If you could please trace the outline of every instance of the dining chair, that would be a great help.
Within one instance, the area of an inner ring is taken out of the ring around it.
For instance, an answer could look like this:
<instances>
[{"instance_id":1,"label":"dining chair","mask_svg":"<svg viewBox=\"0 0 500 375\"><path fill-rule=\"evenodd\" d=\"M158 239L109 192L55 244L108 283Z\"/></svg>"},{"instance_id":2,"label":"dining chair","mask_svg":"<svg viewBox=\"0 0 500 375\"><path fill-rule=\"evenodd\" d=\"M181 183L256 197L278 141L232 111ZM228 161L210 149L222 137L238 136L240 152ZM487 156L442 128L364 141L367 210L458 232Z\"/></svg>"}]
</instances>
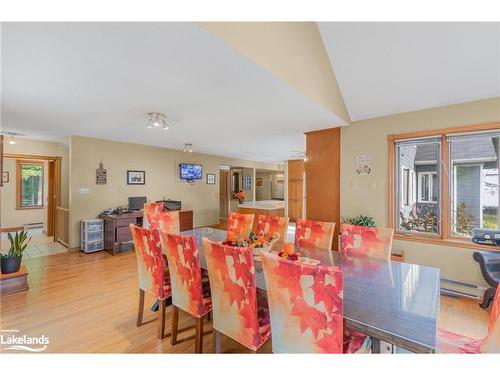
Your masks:
<instances>
[{"instance_id":1,"label":"dining chair","mask_svg":"<svg viewBox=\"0 0 500 375\"><path fill-rule=\"evenodd\" d=\"M143 317L145 292L147 292L160 301L159 309L160 313L157 338L162 340L165 335L166 299L171 296L171 287L168 272L166 272L166 267L161 246L160 234L158 230L138 227L130 223L130 229L133 239L135 252L137 259L139 290L139 307L137 321L137 326L141 326Z\"/></svg>"},{"instance_id":2,"label":"dining chair","mask_svg":"<svg viewBox=\"0 0 500 375\"><path fill-rule=\"evenodd\" d=\"M283 217L267 215L257 215L256 233L258 236L262 235L270 239L278 238L278 242L284 242L286 239L286 235L288 226L289 218L287 217Z\"/></svg>"},{"instance_id":3,"label":"dining chair","mask_svg":"<svg viewBox=\"0 0 500 375\"><path fill-rule=\"evenodd\" d=\"M492 353L500 353L500 284L497 288L495 298L491 310L487 335L482 339L474 339L438 328L437 333L437 353L465 354Z\"/></svg>"},{"instance_id":4,"label":"dining chair","mask_svg":"<svg viewBox=\"0 0 500 375\"><path fill-rule=\"evenodd\" d=\"M332 246L333 236L334 235L335 223L331 222L325 222L302 219L296 219L295 244L300 247L326 249L330 250Z\"/></svg>"},{"instance_id":5,"label":"dining chair","mask_svg":"<svg viewBox=\"0 0 500 375\"><path fill-rule=\"evenodd\" d=\"M255 352L269 339L271 332L268 309L266 305L266 299L259 299L257 292L253 253L251 248L226 246L203 237L203 246L208 268L212 302L214 339L221 333L229 337Z\"/></svg>"},{"instance_id":6,"label":"dining chair","mask_svg":"<svg viewBox=\"0 0 500 375\"><path fill-rule=\"evenodd\" d=\"M172 294L173 315L172 324L171 345L177 344L178 322L179 308L196 318L195 349L195 353L202 353L203 349L203 319L212 310L212 302L210 296L210 289L208 281L204 283L202 279L202 274L196 242L194 236L184 236L161 231L162 243L168 260Z\"/></svg>"},{"instance_id":7,"label":"dining chair","mask_svg":"<svg viewBox=\"0 0 500 375\"><path fill-rule=\"evenodd\" d=\"M150 215L148 220L150 228L155 228L164 231L168 233L179 234L180 230L179 211L160 211Z\"/></svg>"},{"instance_id":8,"label":"dining chair","mask_svg":"<svg viewBox=\"0 0 500 375\"><path fill-rule=\"evenodd\" d=\"M233 239L237 240L244 239L248 238L253 226L254 214L244 214L237 212L230 212L228 216L227 223L227 233L228 239Z\"/></svg>"},{"instance_id":9,"label":"dining chair","mask_svg":"<svg viewBox=\"0 0 500 375\"><path fill-rule=\"evenodd\" d=\"M342 271L339 267L313 266L282 258L273 253L261 252L262 265L266 283L271 323L273 352L278 353L343 353L343 304Z\"/></svg>"},{"instance_id":10,"label":"dining chair","mask_svg":"<svg viewBox=\"0 0 500 375\"><path fill-rule=\"evenodd\" d=\"M164 207L163 203L159 202L160 203L148 203L144 204L143 215L143 227L148 228L150 227L150 220L154 221L154 217L157 213L162 212L163 212L164 208Z\"/></svg>"},{"instance_id":11,"label":"dining chair","mask_svg":"<svg viewBox=\"0 0 500 375\"><path fill-rule=\"evenodd\" d=\"M394 237L394 228L369 227L359 226L342 223L341 226L341 252L347 256L375 258L390 260L391 254L393 235Z\"/></svg>"}]
</instances>

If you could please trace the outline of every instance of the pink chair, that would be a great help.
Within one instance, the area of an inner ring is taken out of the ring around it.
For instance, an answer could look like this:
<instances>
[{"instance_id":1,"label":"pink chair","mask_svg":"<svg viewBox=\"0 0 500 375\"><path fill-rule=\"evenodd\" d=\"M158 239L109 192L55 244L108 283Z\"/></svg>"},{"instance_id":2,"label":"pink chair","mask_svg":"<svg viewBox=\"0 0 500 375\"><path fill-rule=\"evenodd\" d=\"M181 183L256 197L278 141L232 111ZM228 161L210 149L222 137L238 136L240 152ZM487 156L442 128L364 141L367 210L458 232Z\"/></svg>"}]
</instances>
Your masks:
<instances>
[{"instance_id":1,"label":"pink chair","mask_svg":"<svg viewBox=\"0 0 500 375\"><path fill-rule=\"evenodd\" d=\"M254 216L253 214L245 214L234 212L230 212L228 216L227 223L227 233L228 239L233 239L237 240L244 239L248 238L253 226Z\"/></svg>"},{"instance_id":2,"label":"pink chair","mask_svg":"<svg viewBox=\"0 0 500 375\"><path fill-rule=\"evenodd\" d=\"M137 321L137 326L141 326L143 316L145 291L160 301L160 315L158 329L158 339L162 339L165 334L166 299L171 296L171 287L160 243L160 234L158 230L138 227L130 224L130 230L132 234L137 261L139 284L139 309Z\"/></svg>"},{"instance_id":3,"label":"pink chair","mask_svg":"<svg viewBox=\"0 0 500 375\"><path fill-rule=\"evenodd\" d=\"M278 238L278 242L285 242L286 238L287 230L289 219L288 217L282 217L266 215L258 215L257 217L256 234L259 236L264 236L269 239Z\"/></svg>"},{"instance_id":4,"label":"pink chair","mask_svg":"<svg viewBox=\"0 0 500 375\"><path fill-rule=\"evenodd\" d=\"M154 214L150 214L148 221L151 228L155 228L164 231L168 233L179 234L180 232L179 211L165 211L163 212L158 212Z\"/></svg>"},{"instance_id":5,"label":"pink chair","mask_svg":"<svg viewBox=\"0 0 500 375\"><path fill-rule=\"evenodd\" d=\"M237 341L252 351L257 351L266 341L270 336L271 330L267 306L258 304L256 285L255 272L252 249L227 246L203 238L203 246L208 268L213 308L213 320L214 334L221 333Z\"/></svg>"},{"instance_id":6,"label":"pink chair","mask_svg":"<svg viewBox=\"0 0 500 375\"><path fill-rule=\"evenodd\" d=\"M208 283L203 283L198 253L194 236L183 236L175 234L170 234L165 231L161 231L164 247L164 251L168 260L172 292L173 314L171 344L175 345L177 341L178 323L178 318L179 308L196 318L195 353L202 353L203 343L203 318L211 311L212 305Z\"/></svg>"},{"instance_id":7,"label":"pink chair","mask_svg":"<svg viewBox=\"0 0 500 375\"><path fill-rule=\"evenodd\" d=\"M438 328L437 333L437 353L467 354L488 353L500 353L500 284L497 288L495 298L491 310L487 336L482 339L477 340Z\"/></svg>"},{"instance_id":8,"label":"pink chair","mask_svg":"<svg viewBox=\"0 0 500 375\"><path fill-rule=\"evenodd\" d=\"M148 228L150 227L150 221L154 219L155 215L160 212L163 212L164 208L164 207L163 203L159 202L161 203L148 203L144 204L143 215L143 227Z\"/></svg>"},{"instance_id":9,"label":"pink chair","mask_svg":"<svg viewBox=\"0 0 500 375\"><path fill-rule=\"evenodd\" d=\"M272 253L262 252L261 257L266 283L271 320L273 352L278 353L343 353L343 317L342 274L341 268L304 265L299 262L286 260Z\"/></svg>"},{"instance_id":10,"label":"pink chair","mask_svg":"<svg viewBox=\"0 0 500 375\"><path fill-rule=\"evenodd\" d=\"M325 222L302 219L296 219L295 244L301 247L312 248L326 249L330 250L332 248L332 244L335 226L335 223L331 222Z\"/></svg>"},{"instance_id":11,"label":"pink chair","mask_svg":"<svg viewBox=\"0 0 500 375\"><path fill-rule=\"evenodd\" d=\"M390 260L394 230L391 228L377 228L351 225L343 223L341 226L341 252L347 256L366 258L377 258L386 260Z\"/></svg>"}]
</instances>

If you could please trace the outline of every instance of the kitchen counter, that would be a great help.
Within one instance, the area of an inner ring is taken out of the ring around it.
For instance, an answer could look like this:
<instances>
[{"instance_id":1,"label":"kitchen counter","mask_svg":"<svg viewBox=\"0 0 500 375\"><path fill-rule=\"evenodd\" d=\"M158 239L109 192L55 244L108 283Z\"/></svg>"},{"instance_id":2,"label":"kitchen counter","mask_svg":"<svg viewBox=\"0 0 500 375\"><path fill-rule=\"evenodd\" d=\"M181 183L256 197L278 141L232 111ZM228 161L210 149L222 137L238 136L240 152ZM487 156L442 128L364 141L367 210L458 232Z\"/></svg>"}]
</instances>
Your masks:
<instances>
[{"instance_id":1,"label":"kitchen counter","mask_svg":"<svg viewBox=\"0 0 500 375\"><path fill-rule=\"evenodd\" d=\"M238 205L238 212L246 214L253 214L256 216L254 220L253 226L253 230L255 233L257 220L257 215L263 215L278 216L282 217L285 215L284 211L285 201L266 200L268 201L256 201L246 202Z\"/></svg>"}]
</instances>

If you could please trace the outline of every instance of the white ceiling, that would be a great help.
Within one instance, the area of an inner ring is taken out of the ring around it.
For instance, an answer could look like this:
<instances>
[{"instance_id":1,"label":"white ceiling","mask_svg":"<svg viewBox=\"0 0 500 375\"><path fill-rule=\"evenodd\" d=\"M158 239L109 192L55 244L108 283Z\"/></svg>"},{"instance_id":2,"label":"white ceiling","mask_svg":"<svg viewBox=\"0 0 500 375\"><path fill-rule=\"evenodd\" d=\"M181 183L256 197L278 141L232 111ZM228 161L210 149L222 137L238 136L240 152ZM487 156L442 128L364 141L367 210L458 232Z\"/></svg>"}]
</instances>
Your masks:
<instances>
[{"instance_id":1,"label":"white ceiling","mask_svg":"<svg viewBox=\"0 0 500 375\"><path fill-rule=\"evenodd\" d=\"M303 132L345 123L334 115L310 100L194 23L4 23L2 29L2 129L23 133L31 137L58 139L72 135L79 135L179 149L187 142L192 143L194 151L246 159L269 161L281 161L290 158L293 150L304 150L305 142ZM168 130L146 128L146 112L158 111L166 114L173 126Z\"/></svg>"},{"instance_id":2,"label":"white ceiling","mask_svg":"<svg viewBox=\"0 0 500 375\"><path fill-rule=\"evenodd\" d=\"M319 28L347 108L352 120L357 120L494 97L500 96L500 23L319 23Z\"/></svg>"}]
</instances>

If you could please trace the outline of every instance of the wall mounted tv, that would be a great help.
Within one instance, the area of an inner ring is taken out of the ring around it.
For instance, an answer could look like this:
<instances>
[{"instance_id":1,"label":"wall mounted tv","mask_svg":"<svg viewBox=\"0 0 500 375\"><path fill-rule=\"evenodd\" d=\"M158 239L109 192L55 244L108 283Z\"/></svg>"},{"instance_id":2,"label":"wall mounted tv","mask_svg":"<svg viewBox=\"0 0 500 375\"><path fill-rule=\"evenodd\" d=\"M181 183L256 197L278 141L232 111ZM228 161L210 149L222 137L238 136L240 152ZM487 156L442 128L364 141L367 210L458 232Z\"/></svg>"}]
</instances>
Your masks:
<instances>
[{"instance_id":1,"label":"wall mounted tv","mask_svg":"<svg viewBox=\"0 0 500 375\"><path fill-rule=\"evenodd\" d=\"M182 163L178 166L180 166L180 179L191 180L202 179L202 166L197 164L194 164Z\"/></svg>"}]
</instances>

